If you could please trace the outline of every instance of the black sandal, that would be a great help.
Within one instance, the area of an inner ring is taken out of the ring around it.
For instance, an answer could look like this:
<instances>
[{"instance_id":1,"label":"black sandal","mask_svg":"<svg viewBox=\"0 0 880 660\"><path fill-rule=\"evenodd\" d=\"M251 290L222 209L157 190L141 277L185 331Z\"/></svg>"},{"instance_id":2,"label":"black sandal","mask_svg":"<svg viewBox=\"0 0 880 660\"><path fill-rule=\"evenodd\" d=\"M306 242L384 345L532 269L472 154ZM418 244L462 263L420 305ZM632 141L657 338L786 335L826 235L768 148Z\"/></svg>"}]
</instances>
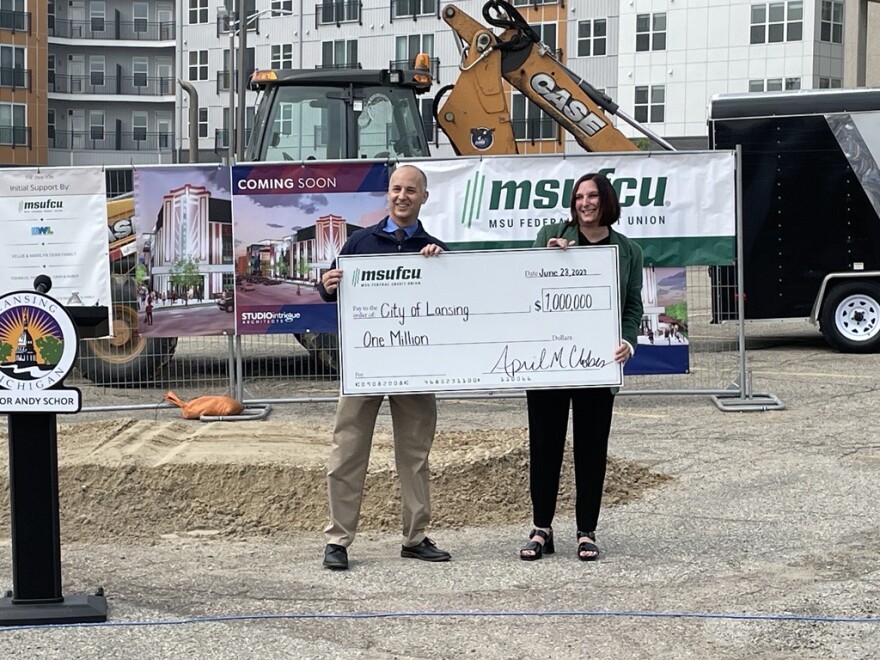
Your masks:
<instances>
[{"instance_id":1,"label":"black sandal","mask_svg":"<svg viewBox=\"0 0 880 660\"><path fill-rule=\"evenodd\" d=\"M578 530L577 535L578 539L585 537L590 539L594 542L580 542L578 545L578 558L582 561L594 561L598 559L600 551L597 545L594 543L596 539L595 532L591 532L585 533ZM583 555L584 552L596 553L591 555Z\"/></svg>"},{"instance_id":2,"label":"black sandal","mask_svg":"<svg viewBox=\"0 0 880 660\"><path fill-rule=\"evenodd\" d=\"M520 560L529 561L541 559L544 554L553 554L555 551L552 528L548 533L541 529L533 529L529 535L530 541L523 546L520 551ZM536 536L544 539L544 543L530 539ZM526 551L533 551L532 555L522 554Z\"/></svg>"}]
</instances>

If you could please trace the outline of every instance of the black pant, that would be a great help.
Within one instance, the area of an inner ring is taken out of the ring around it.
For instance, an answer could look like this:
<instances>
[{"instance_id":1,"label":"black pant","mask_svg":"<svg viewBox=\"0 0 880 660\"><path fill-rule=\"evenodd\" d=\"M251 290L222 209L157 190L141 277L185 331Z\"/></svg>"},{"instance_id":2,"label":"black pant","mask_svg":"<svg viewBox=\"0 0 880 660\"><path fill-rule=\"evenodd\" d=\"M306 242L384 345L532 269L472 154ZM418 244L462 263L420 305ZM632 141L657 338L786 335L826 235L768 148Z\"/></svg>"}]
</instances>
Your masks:
<instances>
[{"instance_id":1,"label":"black pant","mask_svg":"<svg viewBox=\"0 0 880 660\"><path fill-rule=\"evenodd\" d=\"M585 532L595 531L597 525L605 476L608 445L614 400L614 396L609 388L575 388L555 390L536 390L527 392L530 454L530 489L533 508L533 522L536 527L550 528L555 514L570 405L573 411L573 446L576 492L576 515L578 530Z\"/></svg>"}]
</instances>

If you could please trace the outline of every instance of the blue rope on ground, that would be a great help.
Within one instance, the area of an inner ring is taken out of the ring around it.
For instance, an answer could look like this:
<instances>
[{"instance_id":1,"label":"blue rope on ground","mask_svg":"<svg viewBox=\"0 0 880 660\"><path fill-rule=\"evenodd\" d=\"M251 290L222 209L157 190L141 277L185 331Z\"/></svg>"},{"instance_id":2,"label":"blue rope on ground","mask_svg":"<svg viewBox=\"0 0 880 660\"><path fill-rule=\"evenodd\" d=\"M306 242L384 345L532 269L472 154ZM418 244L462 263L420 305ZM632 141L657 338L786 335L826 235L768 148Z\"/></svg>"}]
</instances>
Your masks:
<instances>
[{"instance_id":1,"label":"blue rope on ground","mask_svg":"<svg viewBox=\"0 0 880 660\"><path fill-rule=\"evenodd\" d=\"M707 619L745 621L763 621L880 624L880 617L853 617L822 615L678 612L607 610L497 611L450 611L334 613L300 613L223 615L178 619L143 621L122 621L95 623L50 624L52 628L173 626L195 624L263 620L334 619L377 619L433 617L586 617L682 618L687 619ZM0 628L0 633L30 629L47 629L50 625L26 625Z\"/></svg>"}]
</instances>

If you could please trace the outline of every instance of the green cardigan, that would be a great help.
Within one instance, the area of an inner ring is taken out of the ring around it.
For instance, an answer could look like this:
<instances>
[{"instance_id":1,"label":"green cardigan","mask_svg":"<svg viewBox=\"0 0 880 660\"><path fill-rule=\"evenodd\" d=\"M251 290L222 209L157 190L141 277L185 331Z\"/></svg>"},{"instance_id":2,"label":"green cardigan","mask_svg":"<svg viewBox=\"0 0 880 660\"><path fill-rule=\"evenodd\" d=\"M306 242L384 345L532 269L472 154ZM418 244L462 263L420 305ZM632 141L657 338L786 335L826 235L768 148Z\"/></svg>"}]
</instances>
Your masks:
<instances>
[{"instance_id":1,"label":"green cardigan","mask_svg":"<svg viewBox=\"0 0 880 660\"><path fill-rule=\"evenodd\" d=\"M620 281L620 299L622 338L631 344L634 351L637 347L637 343L643 314L643 307L641 293L643 274L643 254L641 248L633 241L609 227L610 233L610 243L618 246ZM550 225L546 225L539 231L533 247L546 247L549 238L561 238L578 243L579 230L577 226L564 223L556 223Z\"/></svg>"}]
</instances>

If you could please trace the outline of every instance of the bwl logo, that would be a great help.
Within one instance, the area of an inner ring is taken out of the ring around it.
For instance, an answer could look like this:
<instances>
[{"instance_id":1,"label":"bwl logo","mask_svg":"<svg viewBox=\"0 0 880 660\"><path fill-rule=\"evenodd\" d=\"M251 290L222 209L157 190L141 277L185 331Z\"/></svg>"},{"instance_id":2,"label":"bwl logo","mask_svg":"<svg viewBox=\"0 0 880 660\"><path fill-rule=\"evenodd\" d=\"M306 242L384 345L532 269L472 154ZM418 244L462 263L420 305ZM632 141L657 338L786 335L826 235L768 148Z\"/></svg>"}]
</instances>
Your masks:
<instances>
[{"instance_id":1,"label":"bwl logo","mask_svg":"<svg viewBox=\"0 0 880 660\"><path fill-rule=\"evenodd\" d=\"M53 235L53 231L51 227L47 226L32 226L31 229L31 235L35 236L46 235Z\"/></svg>"},{"instance_id":2,"label":"bwl logo","mask_svg":"<svg viewBox=\"0 0 880 660\"><path fill-rule=\"evenodd\" d=\"M20 201L19 206L19 212L54 210L63 210L63 200L56 200L48 199L41 201Z\"/></svg>"}]
</instances>

